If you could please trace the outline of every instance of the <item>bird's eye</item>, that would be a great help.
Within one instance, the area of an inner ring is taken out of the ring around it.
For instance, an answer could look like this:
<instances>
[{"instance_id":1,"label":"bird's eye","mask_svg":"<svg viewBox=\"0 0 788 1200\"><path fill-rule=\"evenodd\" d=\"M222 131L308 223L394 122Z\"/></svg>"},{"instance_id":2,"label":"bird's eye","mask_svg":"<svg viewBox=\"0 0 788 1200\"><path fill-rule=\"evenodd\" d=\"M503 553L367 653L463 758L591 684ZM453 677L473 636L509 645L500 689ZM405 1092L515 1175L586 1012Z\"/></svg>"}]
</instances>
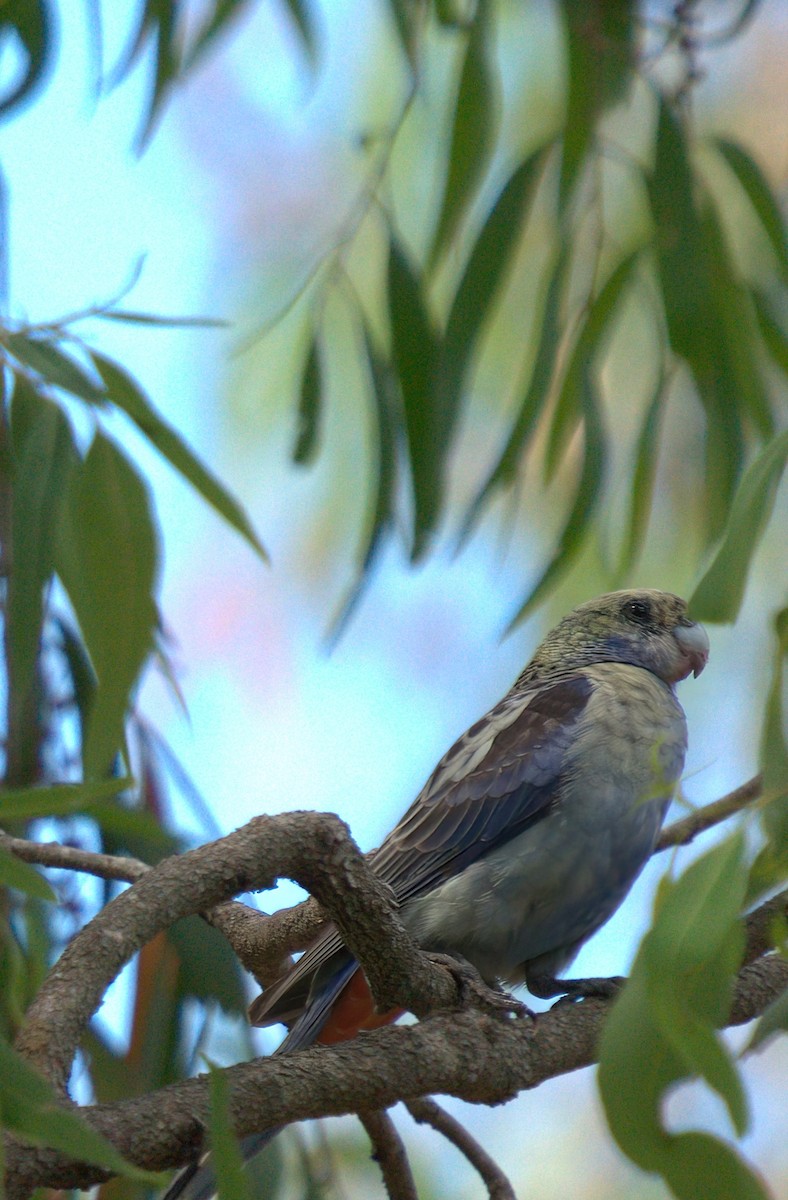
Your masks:
<instances>
[{"instance_id":1,"label":"bird's eye","mask_svg":"<svg viewBox=\"0 0 788 1200\"><path fill-rule=\"evenodd\" d=\"M648 602L640 600L632 600L626 606L626 611L631 618L642 623L647 622L651 616L651 610Z\"/></svg>"}]
</instances>

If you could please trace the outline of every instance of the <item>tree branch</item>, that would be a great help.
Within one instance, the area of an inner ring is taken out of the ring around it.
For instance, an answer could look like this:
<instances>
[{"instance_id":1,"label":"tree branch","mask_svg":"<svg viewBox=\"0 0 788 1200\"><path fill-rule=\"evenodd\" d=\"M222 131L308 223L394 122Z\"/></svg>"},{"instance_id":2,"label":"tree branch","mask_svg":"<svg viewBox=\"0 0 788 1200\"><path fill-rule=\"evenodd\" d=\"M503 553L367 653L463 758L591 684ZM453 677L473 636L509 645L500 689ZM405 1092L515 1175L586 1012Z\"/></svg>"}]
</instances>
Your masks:
<instances>
[{"instance_id":1,"label":"tree branch","mask_svg":"<svg viewBox=\"0 0 788 1200\"><path fill-rule=\"evenodd\" d=\"M720 823L749 805L763 794L763 777L759 774L726 795L711 803L695 810L685 817L673 823L663 830L653 852L658 853L670 847L688 844L700 833Z\"/></svg>"},{"instance_id":2,"label":"tree branch","mask_svg":"<svg viewBox=\"0 0 788 1200\"><path fill-rule=\"evenodd\" d=\"M90 874L105 879L133 883L151 869L146 863L132 857L110 855L76 848L56 842L40 843L12 836L0 829L0 846L17 857L29 863Z\"/></svg>"},{"instance_id":3,"label":"tree branch","mask_svg":"<svg viewBox=\"0 0 788 1200\"><path fill-rule=\"evenodd\" d=\"M562 1005L540 1015L536 1022L501 1019L475 1009L443 1014L410 1026L391 1026L337 1046L308 1048L297 1055L266 1057L225 1069L231 1092L231 1116L239 1137L294 1121L345 1114L360 1109L385 1109L402 1100L438 1092L476 1103L499 1104L547 1080L595 1063L597 1042L612 1000L594 998L575 1005ZM204 1074L128 1101L80 1110L130 1160L154 1170L184 1165L200 1153L209 1119L208 1079ZM35 1186L87 1188L107 1176L100 1168L78 1163L49 1148L29 1146L7 1140L8 1200L20 1200ZM730 1024L741 1024L760 1014L788 985L788 961L771 954L743 968L735 984Z\"/></svg>"},{"instance_id":4,"label":"tree branch","mask_svg":"<svg viewBox=\"0 0 788 1200\"><path fill-rule=\"evenodd\" d=\"M373 1157L380 1167L389 1200L418 1200L417 1190L404 1145L389 1115L384 1111L360 1111L358 1116L368 1135L373 1147Z\"/></svg>"},{"instance_id":5,"label":"tree branch","mask_svg":"<svg viewBox=\"0 0 788 1200\"><path fill-rule=\"evenodd\" d=\"M388 888L378 880L351 838L347 826L332 814L292 813L274 817L260 816L226 837L160 863L102 909L73 939L35 997L18 1040L17 1048L63 1092L79 1041L107 988L127 962L150 939L182 917L208 909L241 892L269 888L282 876L296 880L316 897L335 922L346 944L363 966L380 1009L403 1007L421 1017L434 1008L457 1004L457 988L447 971L431 963L414 945L398 919Z\"/></svg>"},{"instance_id":6,"label":"tree branch","mask_svg":"<svg viewBox=\"0 0 788 1200\"><path fill-rule=\"evenodd\" d=\"M423 1098L406 1102L406 1106L412 1117L419 1123L429 1125L444 1136L464 1155L479 1174L486 1186L491 1200L517 1200L511 1183L496 1162L462 1125L430 1098Z\"/></svg>"}]
</instances>

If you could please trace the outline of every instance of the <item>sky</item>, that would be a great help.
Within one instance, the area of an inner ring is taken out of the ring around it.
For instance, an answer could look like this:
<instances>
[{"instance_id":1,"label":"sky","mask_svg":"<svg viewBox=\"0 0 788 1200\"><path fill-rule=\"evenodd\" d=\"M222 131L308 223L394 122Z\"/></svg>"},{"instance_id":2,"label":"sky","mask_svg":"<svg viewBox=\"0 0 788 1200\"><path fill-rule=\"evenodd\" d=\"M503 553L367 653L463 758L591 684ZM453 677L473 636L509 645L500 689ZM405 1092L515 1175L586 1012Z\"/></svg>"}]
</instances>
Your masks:
<instances>
[{"instance_id":1,"label":"sky","mask_svg":"<svg viewBox=\"0 0 788 1200\"><path fill-rule=\"evenodd\" d=\"M259 812L313 807L340 812L364 849L377 843L409 803L448 744L503 694L536 643L540 622L534 620L503 641L500 634L524 590L519 561L502 555L494 537L477 537L456 558L444 549L415 573L393 546L345 636L329 655L325 637L336 603L336 579L311 561L309 542L326 486L319 468L305 477L287 465L293 429L276 386L294 366L276 330L245 355L241 348L293 293L318 246L331 235L355 193L350 141L355 107L369 83L368 53L380 12L373 2L321 6L325 56L317 82L305 80L298 44L282 6L262 2L222 49L178 94L142 157L131 153L147 82L144 69L96 103L92 97L84 5L60 4L61 47L54 76L38 100L1 129L0 152L9 199L10 309L16 319L42 320L111 297L146 256L128 306L153 313L221 316L233 323L227 331L149 330L91 321L83 329L96 346L126 364L164 414L248 506L273 563L264 566L119 419L109 426L152 479L165 556L161 597L189 715L186 720L160 680L150 680L140 706L170 743L225 831ZM702 679L682 685L691 733L685 792L697 802L714 798L749 776L755 766L755 674L742 668L743 691L727 687L732 664L743 664L759 618L750 606L735 629L712 631L712 660ZM520 1171L521 1128L537 1126L527 1173L546 1195L572 1187L577 1143L591 1144L601 1179L617 1174L617 1159L603 1138L585 1142L601 1125L590 1072L549 1084L505 1110L474 1110L473 1118L511 1169ZM622 973L634 953L662 862L647 870L625 906L577 960L577 973ZM755 1158L768 1146L788 1176L788 1160L776 1144L775 1095L761 1057L750 1066L757 1106ZM129 5L103 4L106 59L112 63L127 36ZM698 1115L697 1093L684 1088L671 1107L678 1122ZM471 1179L450 1153L441 1157L461 1194ZM175 817L191 837L201 832L174 792ZM584 1100L570 1146L562 1112ZM714 1103L704 1100L700 1110L710 1128L725 1128ZM380 105L396 92L395 73L381 73ZM250 409L258 365L260 411ZM109 1021L122 1012L121 994L107 1010ZM292 902L296 890L285 885L281 901Z\"/></svg>"}]
</instances>

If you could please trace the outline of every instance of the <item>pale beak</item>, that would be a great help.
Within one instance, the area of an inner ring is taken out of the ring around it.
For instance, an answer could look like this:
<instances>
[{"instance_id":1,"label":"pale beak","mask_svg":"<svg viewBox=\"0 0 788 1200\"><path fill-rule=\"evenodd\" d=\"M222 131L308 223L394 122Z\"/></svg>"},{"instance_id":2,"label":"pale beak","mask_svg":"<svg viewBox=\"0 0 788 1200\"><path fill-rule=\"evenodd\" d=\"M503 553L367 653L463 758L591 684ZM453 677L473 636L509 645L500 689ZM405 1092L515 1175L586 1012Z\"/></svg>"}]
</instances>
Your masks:
<instances>
[{"instance_id":1,"label":"pale beak","mask_svg":"<svg viewBox=\"0 0 788 1200\"><path fill-rule=\"evenodd\" d=\"M697 622L687 625L680 625L675 628L673 633L682 653L687 668L683 677L691 673L697 678L706 665L709 655L709 639L703 626Z\"/></svg>"}]
</instances>

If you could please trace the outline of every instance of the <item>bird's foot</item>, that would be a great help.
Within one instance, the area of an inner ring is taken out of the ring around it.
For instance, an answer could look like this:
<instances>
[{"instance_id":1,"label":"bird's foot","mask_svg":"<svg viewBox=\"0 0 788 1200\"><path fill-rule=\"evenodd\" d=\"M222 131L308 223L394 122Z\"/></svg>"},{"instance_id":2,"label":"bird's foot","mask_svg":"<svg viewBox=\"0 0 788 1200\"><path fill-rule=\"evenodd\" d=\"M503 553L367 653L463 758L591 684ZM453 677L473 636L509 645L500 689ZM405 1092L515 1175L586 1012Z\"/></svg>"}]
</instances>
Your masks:
<instances>
[{"instance_id":1,"label":"bird's foot","mask_svg":"<svg viewBox=\"0 0 788 1200\"><path fill-rule=\"evenodd\" d=\"M492 1014L511 1016L520 1018L529 1017L533 1019L534 1015L527 1005L506 991L498 984L491 985L485 981L475 966L466 959L459 956L440 953L428 953L430 960L446 969L453 976L458 989L461 1007L468 1005Z\"/></svg>"},{"instance_id":2,"label":"bird's foot","mask_svg":"<svg viewBox=\"0 0 788 1200\"><path fill-rule=\"evenodd\" d=\"M598 998L609 999L616 996L626 981L623 976L591 978L572 980L558 980L550 981L556 986L547 994L551 996L563 992L553 1008L575 1003L586 998Z\"/></svg>"}]
</instances>

